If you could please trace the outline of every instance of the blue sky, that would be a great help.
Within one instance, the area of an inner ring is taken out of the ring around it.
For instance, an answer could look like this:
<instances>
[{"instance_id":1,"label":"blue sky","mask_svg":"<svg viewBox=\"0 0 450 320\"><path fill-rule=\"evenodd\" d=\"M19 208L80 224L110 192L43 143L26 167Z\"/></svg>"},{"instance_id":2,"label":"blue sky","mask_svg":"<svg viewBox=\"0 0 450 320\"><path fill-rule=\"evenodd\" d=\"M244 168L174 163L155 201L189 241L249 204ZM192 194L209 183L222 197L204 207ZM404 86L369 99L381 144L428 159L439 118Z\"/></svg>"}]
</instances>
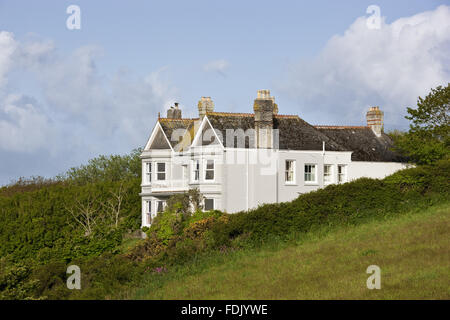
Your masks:
<instances>
[{"instance_id":1,"label":"blue sky","mask_svg":"<svg viewBox=\"0 0 450 320\"><path fill-rule=\"evenodd\" d=\"M257 89L270 89L278 104L281 114L297 114L312 124L364 124L364 113L369 105L379 105L385 112L386 129L406 129L408 124L403 118L406 106L413 105L419 95L426 94L430 88L449 81L450 31L448 1L159 1L0 1L0 117L0 185L20 176L40 175L53 176L100 154L124 153L144 144L155 122L158 111L162 113L175 101L179 101L185 116L196 116L196 105L201 96L212 96L217 111L251 112ZM81 30L70 30L66 28L67 8L72 3L81 8ZM383 19L380 30L367 30L368 5L378 5Z\"/></svg>"}]
</instances>

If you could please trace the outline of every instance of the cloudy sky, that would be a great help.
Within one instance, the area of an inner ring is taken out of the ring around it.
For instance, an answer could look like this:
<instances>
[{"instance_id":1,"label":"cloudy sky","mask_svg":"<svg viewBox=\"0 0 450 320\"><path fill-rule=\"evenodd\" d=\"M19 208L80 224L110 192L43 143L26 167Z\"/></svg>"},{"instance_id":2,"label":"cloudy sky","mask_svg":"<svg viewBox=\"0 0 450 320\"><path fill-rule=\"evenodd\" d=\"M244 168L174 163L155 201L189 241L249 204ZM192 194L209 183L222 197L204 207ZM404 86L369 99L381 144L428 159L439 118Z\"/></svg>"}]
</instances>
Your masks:
<instances>
[{"instance_id":1,"label":"cloudy sky","mask_svg":"<svg viewBox=\"0 0 450 320\"><path fill-rule=\"evenodd\" d=\"M312 124L363 125L365 110L371 105L379 105L385 112L385 130L406 129L408 124L403 117L407 106L414 106L418 96L424 96L432 87L450 82L450 5L449 1L294 1L196 1L49 1L0 0L0 186L22 176L40 175L51 177L100 154L122 154L145 144L159 112L163 113L174 101L179 102L185 116L197 116L196 105L201 96L211 96L218 111L251 112L257 89L270 89L278 103L281 114L297 114ZM77 4L81 10L80 29L69 29L67 7ZM378 10L367 10L370 5L379 7L380 19L376 19Z\"/></svg>"}]
</instances>

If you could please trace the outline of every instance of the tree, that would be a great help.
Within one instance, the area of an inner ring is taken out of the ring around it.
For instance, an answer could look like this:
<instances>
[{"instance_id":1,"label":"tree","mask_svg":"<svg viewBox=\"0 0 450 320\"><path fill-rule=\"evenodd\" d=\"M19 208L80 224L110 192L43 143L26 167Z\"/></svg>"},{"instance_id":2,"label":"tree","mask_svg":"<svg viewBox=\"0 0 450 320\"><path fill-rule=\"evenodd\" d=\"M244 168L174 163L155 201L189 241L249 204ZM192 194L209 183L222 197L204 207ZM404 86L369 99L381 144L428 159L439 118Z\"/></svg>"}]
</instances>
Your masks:
<instances>
[{"instance_id":1,"label":"tree","mask_svg":"<svg viewBox=\"0 0 450 320\"><path fill-rule=\"evenodd\" d=\"M110 193L111 197L106 201L105 202L101 202L102 207L106 210L106 214L110 217L115 228L119 227L118 226L121 210L122 203L124 199L124 194L126 194L126 189L124 193L123 184L121 183L117 191L116 192L112 191L110 191Z\"/></svg>"},{"instance_id":2,"label":"tree","mask_svg":"<svg viewBox=\"0 0 450 320\"><path fill-rule=\"evenodd\" d=\"M193 188L186 192L179 194L172 195L167 202L167 211L177 213L181 213L185 216L190 216L194 212L198 212L196 211L202 210L203 197L198 188Z\"/></svg>"},{"instance_id":3,"label":"tree","mask_svg":"<svg viewBox=\"0 0 450 320\"><path fill-rule=\"evenodd\" d=\"M136 148L138 149L133 149L131 153L127 155L111 155L109 156L101 155L88 161L88 164L69 169L65 174L59 176L58 179L64 181L71 181L81 185L102 181L109 182L113 182L141 177L141 162L140 155L142 152L142 148Z\"/></svg>"},{"instance_id":4,"label":"tree","mask_svg":"<svg viewBox=\"0 0 450 320\"><path fill-rule=\"evenodd\" d=\"M72 216L77 223L83 228L85 236L90 236L92 233L97 222L100 217L99 213L99 209L96 203L96 199L90 196L84 200L74 199L72 206L67 206L66 209Z\"/></svg>"},{"instance_id":5,"label":"tree","mask_svg":"<svg viewBox=\"0 0 450 320\"><path fill-rule=\"evenodd\" d=\"M391 135L395 143L395 149L408 157L414 162L418 164L431 164L440 159L449 157L450 153L450 125L449 121L450 113L450 83L445 87L439 86L434 89L424 98L419 97L417 103L417 109L407 108L408 115L404 117L411 121L410 128L407 133L396 133Z\"/></svg>"}]
</instances>

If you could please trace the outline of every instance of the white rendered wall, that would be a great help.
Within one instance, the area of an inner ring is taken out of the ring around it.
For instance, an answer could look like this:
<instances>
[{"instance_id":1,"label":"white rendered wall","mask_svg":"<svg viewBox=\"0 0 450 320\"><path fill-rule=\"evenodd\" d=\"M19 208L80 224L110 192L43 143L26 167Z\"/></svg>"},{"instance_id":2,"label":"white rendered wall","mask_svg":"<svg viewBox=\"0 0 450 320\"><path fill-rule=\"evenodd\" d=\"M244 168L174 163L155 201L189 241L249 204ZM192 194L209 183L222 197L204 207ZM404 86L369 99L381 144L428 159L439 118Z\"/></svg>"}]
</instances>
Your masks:
<instances>
[{"instance_id":1,"label":"white rendered wall","mask_svg":"<svg viewBox=\"0 0 450 320\"><path fill-rule=\"evenodd\" d=\"M168 182L183 179L183 164L188 172L188 180L189 188L198 187L204 197L215 199L215 209L222 210L231 213L248 210L266 203L277 203L295 200L300 194L309 192L325 186L323 178L323 164L332 165L332 183L337 183L337 165L346 165L346 181L350 181L361 177L382 178L409 166L408 164L388 162L351 162L351 152L309 151L228 148L224 150L220 147L203 147L197 148L188 153L181 154L159 151L144 152L143 158L143 171L145 161L157 162L162 161L167 162L166 178ZM145 225L146 213L144 207L145 200L156 200L160 196L152 193L151 186L143 183L142 188L142 225ZM290 184L285 182L285 160L295 160L295 182ZM204 166L207 159L213 159L215 163L215 176L214 181L208 181L204 179ZM304 164L316 164L316 181L312 183L304 182ZM200 181L196 182L192 181L192 159L199 159L201 163ZM153 182L157 171L153 170ZM170 194L164 194L165 199ZM156 209L154 205L152 211Z\"/></svg>"},{"instance_id":2,"label":"white rendered wall","mask_svg":"<svg viewBox=\"0 0 450 320\"><path fill-rule=\"evenodd\" d=\"M266 149L226 149L223 160L226 165L223 169L223 209L229 213L255 208L261 204L291 201L300 195L323 187L323 164L329 164L333 165L334 182L337 182L337 164L350 165L351 152L335 152L309 151L282 151ZM295 160L295 182L290 184L285 182L285 160ZM312 183L304 183L304 164L316 164L316 181Z\"/></svg>"},{"instance_id":3,"label":"white rendered wall","mask_svg":"<svg viewBox=\"0 0 450 320\"><path fill-rule=\"evenodd\" d=\"M350 163L348 173L349 181L364 177L379 179L383 178L396 172L396 171L411 167L411 165L406 163L388 162L372 162L358 161L354 161Z\"/></svg>"}]
</instances>

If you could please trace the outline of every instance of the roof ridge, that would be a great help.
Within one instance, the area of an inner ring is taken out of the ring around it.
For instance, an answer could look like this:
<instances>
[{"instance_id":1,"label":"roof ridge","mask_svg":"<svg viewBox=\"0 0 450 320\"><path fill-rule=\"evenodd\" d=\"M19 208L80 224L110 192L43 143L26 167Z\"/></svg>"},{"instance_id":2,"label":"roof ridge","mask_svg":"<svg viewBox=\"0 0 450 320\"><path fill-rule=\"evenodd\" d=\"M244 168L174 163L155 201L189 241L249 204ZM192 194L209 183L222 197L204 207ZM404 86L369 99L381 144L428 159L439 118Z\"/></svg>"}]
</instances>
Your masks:
<instances>
[{"instance_id":1,"label":"roof ridge","mask_svg":"<svg viewBox=\"0 0 450 320\"><path fill-rule=\"evenodd\" d=\"M159 120L178 121L191 121L200 119L198 118L169 118L165 117L167 118L159 118Z\"/></svg>"},{"instance_id":2,"label":"roof ridge","mask_svg":"<svg viewBox=\"0 0 450 320\"><path fill-rule=\"evenodd\" d=\"M252 113L242 113L224 112L213 111L211 112L207 112L206 115L221 115L238 116L252 116L253 118L254 114Z\"/></svg>"},{"instance_id":3,"label":"roof ridge","mask_svg":"<svg viewBox=\"0 0 450 320\"><path fill-rule=\"evenodd\" d=\"M276 117L281 118L295 118L302 119L297 115L290 115L276 114L275 117L278 118Z\"/></svg>"},{"instance_id":4,"label":"roof ridge","mask_svg":"<svg viewBox=\"0 0 450 320\"><path fill-rule=\"evenodd\" d=\"M328 125L312 125L317 129L363 129L370 128L367 126L346 126Z\"/></svg>"},{"instance_id":5,"label":"roof ridge","mask_svg":"<svg viewBox=\"0 0 450 320\"><path fill-rule=\"evenodd\" d=\"M226 112L213 111L211 112L207 112L206 115L215 115L222 116L220 115L227 116L241 116L254 117L254 113L244 113ZM301 118L297 115L289 115L277 114L273 116L276 118Z\"/></svg>"}]
</instances>

